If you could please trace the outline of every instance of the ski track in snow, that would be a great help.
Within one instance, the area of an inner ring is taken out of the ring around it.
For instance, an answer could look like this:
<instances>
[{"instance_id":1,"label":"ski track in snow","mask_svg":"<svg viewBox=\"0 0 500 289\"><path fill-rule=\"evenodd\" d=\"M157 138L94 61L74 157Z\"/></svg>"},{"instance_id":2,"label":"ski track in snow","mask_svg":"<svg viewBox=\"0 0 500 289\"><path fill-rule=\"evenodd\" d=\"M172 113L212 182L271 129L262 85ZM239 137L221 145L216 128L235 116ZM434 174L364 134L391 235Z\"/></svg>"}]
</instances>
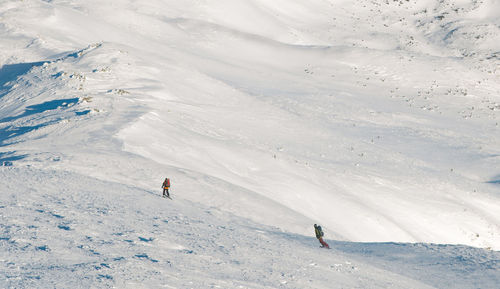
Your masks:
<instances>
[{"instance_id":1,"label":"ski track in snow","mask_svg":"<svg viewBox=\"0 0 500 289\"><path fill-rule=\"evenodd\" d=\"M9 288L161 288L496 288L500 282L499 258L500 226L498 121L500 108L498 75L500 34L498 1L359 1L354 4L347 1L217 1L115 1L111 3L33 0L3 3L0 9L0 287ZM320 250L311 228L314 223L323 224L332 250ZM160 183L166 175L173 179L173 201L160 198Z\"/></svg>"}]
</instances>

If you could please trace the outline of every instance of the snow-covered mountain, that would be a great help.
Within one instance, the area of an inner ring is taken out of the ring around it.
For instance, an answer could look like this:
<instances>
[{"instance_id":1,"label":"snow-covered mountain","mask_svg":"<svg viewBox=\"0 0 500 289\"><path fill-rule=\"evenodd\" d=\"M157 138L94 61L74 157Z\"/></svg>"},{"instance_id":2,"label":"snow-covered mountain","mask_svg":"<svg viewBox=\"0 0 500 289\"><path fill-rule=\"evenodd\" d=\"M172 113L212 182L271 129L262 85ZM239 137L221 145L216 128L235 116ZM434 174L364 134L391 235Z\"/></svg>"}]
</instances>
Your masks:
<instances>
[{"instance_id":1,"label":"snow-covered mountain","mask_svg":"<svg viewBox=\"0 0 500 289\"><path fill-rule=\"evenodd\" d=\"M500 282L500 70L500 1L433 1L251 0L53 1L0 1L0 277L1 288L386 288L496 288ZM320 223L333 250L319 249L312 225ZM171 178L173 200L160 198L163 178Z\"/></svg>"}]
</instances>

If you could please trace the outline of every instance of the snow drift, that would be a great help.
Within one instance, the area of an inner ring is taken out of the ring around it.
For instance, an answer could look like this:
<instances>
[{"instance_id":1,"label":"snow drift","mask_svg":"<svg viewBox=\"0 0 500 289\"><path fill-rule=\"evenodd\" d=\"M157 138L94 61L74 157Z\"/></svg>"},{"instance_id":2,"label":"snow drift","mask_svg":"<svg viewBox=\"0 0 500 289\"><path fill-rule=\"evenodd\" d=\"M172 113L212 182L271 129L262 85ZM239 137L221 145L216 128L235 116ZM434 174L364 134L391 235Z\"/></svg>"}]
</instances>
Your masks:
<instances>
[{"instance_id":1,"label":"snow drift","mask_svg":"<svg viewBox=\"0 0 500 289\"><path fill-rule=\"evenodd\" d=\"M238 275L229 264L216 271L202 262L233 264L255 270L270 260L257 258L264 252L242 249L254 243L280 257L296 250L295 245L312 254L312 224L320 223L340 251L355 245L357 252L373 247L351 242L404 242L405 254L419 254L418 265L429 260L431 251L442 257L461 251L472 255L472 268L454 260L446 263L483 276L485 286L495 284L496 253L458 246L409 245L405 243L462 244L496 251L500 243L499 156L499 86L498 77L500 32L497 1L356 1L216 1L114 1L110 2L35 1L5 2L0 8L0 159L2 166L2 212L6 261L19 252L28 259L46 254L83 274L91 265L99 268L88 282L62 285L85 287L97 280L105 284L131 285L140 277L118 277L115 268L130 268L119 260L151 261L146 277L173 264L167 255L152 254L169 247L179 264L194 265L193 274L209 270L209 276L195 278L193 285L234 287ZM384 278L373 277L375 269L363 270L364 278L375 279L373 287L385 287L387 282L403 282L398 287L446 286L457 276L441 279L413 270L405 275L396 269L401 263L384 261ZM288 284L293 287L311 287L296 278L314 279L318 271L283 280L270 268L241 286L265 288ZM192 235L182 232L180 220L173 239L161 241L172 230L154 218L178 218L185 211L188 225L207 217L205 211L216 215L197 227L200 231L188 246L180 240ZM27 270L35 279L12 273L17 263L5 262L6 286L27 287L42 279L49 288L65 273L40 277L34 268ZM210 240L221 222L231 222L243 238ZM155 198L165 175L172 179L172 205ZM94 260L74 269L74 259L62 261L57 250L65 248L77 260L81 253ZM326 276L312 287L326 287L339 277L331 272L346 265L328 265ZM217 247L211 242L240 244L215 256L200 248ZM152 250L127 251L129 256L115 256L127 242ZM93 224L86 212L100 209L94 217L112 216L119 219ZM288 257L278 271L285 275L300 258ZM116 226L145 234L121 240L124 232L113 230ZM383 255L397 247L374 244L376 254ZM267 246L268 239L256 231L281 237L280 242ZM63 241L49 245L53 232L67 234ZM177 275L171 275L144 284L152 288ZM37 233L27 242L22 233L45 231L52 233L44 237ZM368 252L360 257L368 267L377 264ZM345 286L363 286L344 274ZM51 207L55 197L68 210L65 216L59 206ZM429 270L440 276L450 268ZM22 189L20 179L30 183L29 190ZM170 283L187 288L184 279ZM270 283L256 281L264 273ZM180 254L197 255L196 262ZM229 283L216 283L227 277Z\"/></svg>"}]
</instances>

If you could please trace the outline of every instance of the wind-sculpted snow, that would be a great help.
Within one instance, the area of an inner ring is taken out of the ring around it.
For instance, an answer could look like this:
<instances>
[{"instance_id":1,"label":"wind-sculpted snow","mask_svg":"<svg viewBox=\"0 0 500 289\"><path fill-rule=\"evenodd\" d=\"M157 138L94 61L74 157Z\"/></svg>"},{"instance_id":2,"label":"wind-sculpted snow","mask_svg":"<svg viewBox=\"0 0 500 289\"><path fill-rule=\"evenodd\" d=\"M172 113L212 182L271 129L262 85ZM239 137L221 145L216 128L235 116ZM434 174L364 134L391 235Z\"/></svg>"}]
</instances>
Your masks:
<instances>
[{"instance_id":1,"label":"wind-sculpted snow","mask_svg":"<svg viewBox=\"0 0 500 289\"><path fill-rule=\"evenodd\" d=\"M288 1L232 0L210 1L47 1L5 1L0 7L0 143L2 242L0 248L3 276L0 287L171 287L330 288L427 288L494 288L498 280L498 251L500 242L499 152L499 1L479 1ZM320 250L311 230L313 223L321 223L334 250ZM173 201L158 198L164 177L171 178Z\"/></svg>"},{"instance_id":2,"label":"wind-sculpted snow","mask_svg":"<svg viewBox=\"0 0 500 289\"><path fill-rule=\"evenodd\" d=\"M320 249L315 237L284 232L278 227L263 226L220 210L187 201L162 199L159 194L117 183L107 182L68 172L13 167L0 169L0 244L1 248L0 265L0 287L5 288L106 288L110 287L131 288L155 288L166 286L177 288L346 288L470 288L474 287L493 288L500 280L500 253L462 246L419 244L334 242L328 238L332 250Z\"/></svg>"}]
</instances>

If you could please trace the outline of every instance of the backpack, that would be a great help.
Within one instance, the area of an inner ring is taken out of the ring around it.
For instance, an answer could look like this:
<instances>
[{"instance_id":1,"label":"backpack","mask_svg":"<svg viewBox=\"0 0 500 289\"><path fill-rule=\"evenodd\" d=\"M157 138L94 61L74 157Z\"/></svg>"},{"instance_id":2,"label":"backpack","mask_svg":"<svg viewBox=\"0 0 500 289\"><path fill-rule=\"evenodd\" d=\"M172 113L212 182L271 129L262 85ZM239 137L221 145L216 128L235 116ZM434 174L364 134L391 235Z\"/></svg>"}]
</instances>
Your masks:
<instances>
[{"instance_id":1,"label":"backpack","mask_svg":"<svg viewBox=\"0 0 500 289\"><path fill-rule=\"evenodd\" d=\"M322 230L321 226L318 226L318 230L321 238L322 237L324 236L324 232Z\"/></svg>"}]
</instances>

